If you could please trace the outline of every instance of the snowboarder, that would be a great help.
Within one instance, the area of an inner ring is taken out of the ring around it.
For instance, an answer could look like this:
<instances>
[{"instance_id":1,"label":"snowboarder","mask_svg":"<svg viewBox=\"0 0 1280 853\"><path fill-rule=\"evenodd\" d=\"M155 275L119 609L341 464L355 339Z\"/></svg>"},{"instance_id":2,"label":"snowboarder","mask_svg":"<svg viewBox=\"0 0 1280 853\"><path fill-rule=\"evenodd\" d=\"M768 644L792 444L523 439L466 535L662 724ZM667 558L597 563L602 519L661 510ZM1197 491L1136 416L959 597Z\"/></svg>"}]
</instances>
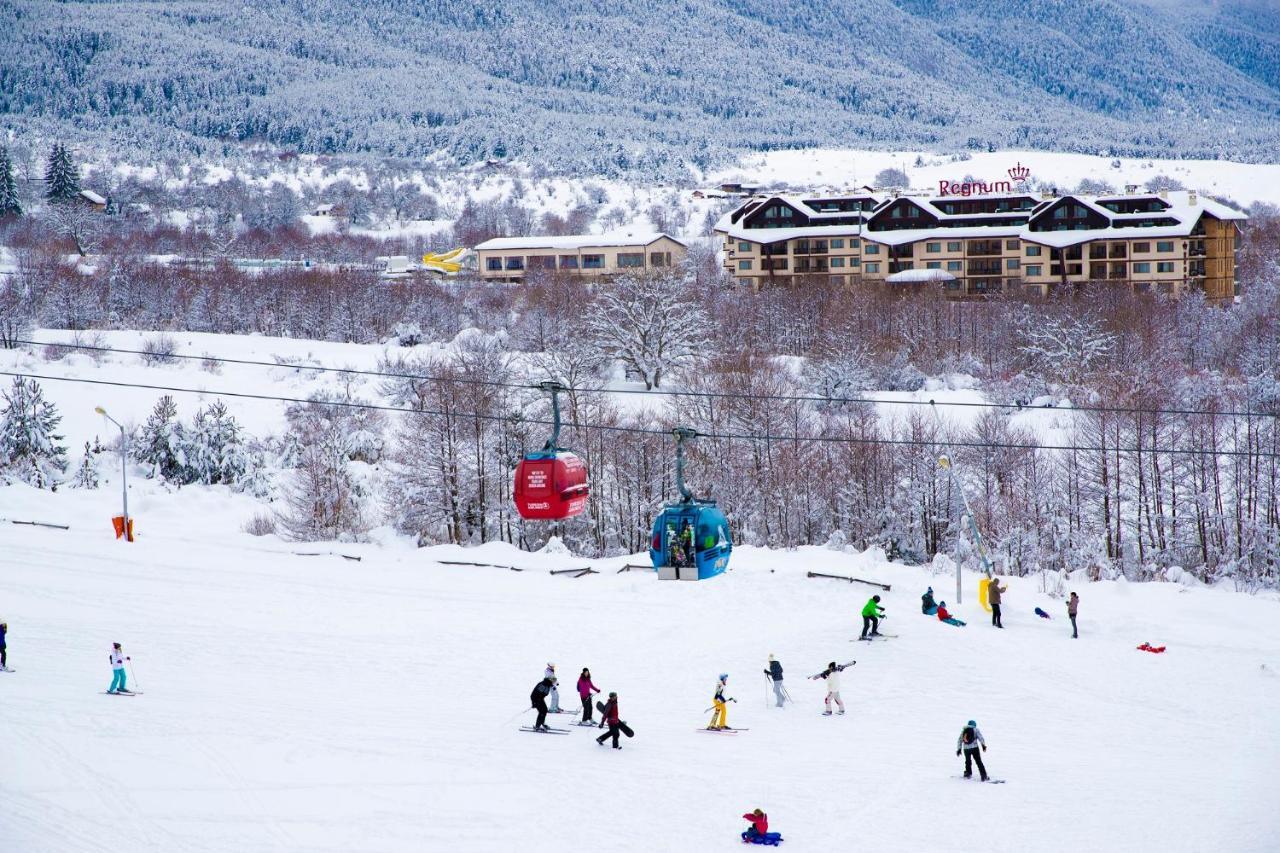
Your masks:
<instances>
[{"instance_id":1,"label":"snowboarder","mask_svg":"<svg viewBox=\"0 0 1280 853\"><path fill-rule=\"evenodd\" d=\"M1072 638L1078 638L1077 619L1079 598L1075 592L1071 592L1067 604L1067 610L1070 621L1072 625L1073 633Z\"/></svg>"},{"instance_id":2,"label":"snowboarder","mask_svg":"<svg viewBox=\"0 0 1280 853\"><path fill-rule=\"evenodd\" d=\"M598 744L603 745L604 741L612 737L614 749L620 749L619 736L621 729L621 723L619 717L618 701L616 692L610 692L602 713L602 726L608 724L608 731L597 739Z\"/></svg>"},{"instance_id":3,"label":"snowboarder","mask_svg":"<svg viewBox=\"0 0 1280 853\"><path fill-rule=\"evenodd\" d=\"M840 695L840 680L839 673L855 662L843 665L837 665L833 660L824 671L812 677L825 679L827 688L827 694L824 701L825 709L822 715L827 716L832 715L831 705L833 698L838 707L838 714L845 715L845 708Z\"/></svg>"},{"instance_id":4,"label":"snowboarder","mask_svg":"<svg viewBox=\"0 0 1280 853\"><path fill-rule=\"evenodd\" d=\"M935 615L937 610L937 606L932 588L930 586L922 597L922 614L927 615Z\"/></svg>"},{"instance_id":5,"label":"snowboarder","mask_svg":"<svg viewBox=\"0 0 1280 853\"><path fill-rule=\"evenodd\" d=\"M724 692L727 686L728 673L721 673L716 684L713 702L714 712L710 724L707 726L708 730L722 730L727 729L727 702L736 700L724 697Z\"/></svg>"},{"instance_id":6,"label":"snowboarder","mask_svg":"<svg viewBox=\"0 0 1280 853\"><path fill-rule=\"evenodd\" d=\"M9 671L7 665L7 623L0 622L0 670Z\"/></svg>"},{"instance_id":7,"label":"snowboarder","mask_svg":"<svg viewBox=\"0 0 1280 853\"><path fill-rule=\"evenodd\" d=\"M1002 593L1006 592L1008 588L1000 586L998 578L992 578L988 586L988 601L991 606L992 612L992 626L1003 629L1001 618L1001 599Z\"/></svg>"},{"instance_id":8,"label":"snowboarder","mask_svg":"<svg viewBox=\"0 0 1280 853\"><path fill-rule=\"evenodd\" d=\"M546 717L549 711L547 704L547 698L554 688L554 679L548 675L534 687L530 695L532 707L539 712L533 729L546 732L549 728L546 724Z\"/></svg>"},{"instance_id":9,"label":"snowboarder","mask_svg":"<svg viewBox=\"0 0 1280 853\"><path fill-rule=\"evenodd\" d=\"M939 603L936 614L939 620L948 624L959 626L964 626L966 623L956 618L952 617L946 608L945 601Z\"/></svg>"},{"instance_id":10,"label":"snowboarder","mask_svg":"<svg viewBox=\"0 0 1280 853\"><path fill-rule=\"evenodd\" d=\"M767 814L757 807L756 809L743 815L743 818L751 822L751 826L742 834L745 841L749 841L756 838L763 838L768 832L768 819Z\"/></svg>"},{"instance_id":11,"label":"snowboarder","mask_svg":"<svg viewBox=\"0 0 1280 853\"><path fill-rule=\"evenodd\" d=\"M592 693L602 692L592 682L589 669L584 667L576 685L581 701L583 710L582 723L592 723Z\"/></svg>"},{"instance_id":12,"label":"snowboarder","mask_svg":"<svg viewBox=\"0 0 1280 853\"><path fill-rule=\"evenodd\" d=\"M768 658L769 662L768 668L764 670L764 674L771 680L773 690L776 700L776 707L784 707L783 669L780 663L775 658L771 653Z\"/></svg>"},{"instance_id":13,"label":"snowboarder","mask_svg":"<svg viewBox=\"0 0 1280 853\"><path fill-rule=\"evenodd\" d=\"M546 669L544 673L544 678L551 680L552 684L550 695L550 702L548 710L551 713L560 713L561 709L559 705L558 680L555 671L555 664L548 662Z\"/></svg>"},{"instance_id":14,"label":"snowboarder","mask_svg":"<svg viewBox=\"0 0 1280 853\"><path fill-rule=\"evenodd\" d=\"M107 693L131 693L126 688L126 675L125 662L132 659L123 655L121 643L115 642L110 657L113 673L113 680Z\"/></svg>"},{"instance_id":15,"label":"snowboarder","mask_svg":"<svg viewBox=\"0 0 1280 853\"><path fill-rule=\"evenodd\" d=\"M965 760L964 778L972 778L972 764L976 762L980 775L981 781L988 781L988 775L982 760L981 752L987 749L983 736L974 720L969 720L959 735L957 742L957 757L963 753Z\"/></svg>"},{"instance_id":16,"label":"snowboarder","mask_svg":"<svg viewBox=\"0 0 1280 853\"><path fill-rule=\"evenodd\" d=\"M864 639L869 636L879 636L878 627L880 618L884 618L884 608L880 606L880 595L874 595L862 609L863 627L860 639Z\"/></svg>"}]
</instances>

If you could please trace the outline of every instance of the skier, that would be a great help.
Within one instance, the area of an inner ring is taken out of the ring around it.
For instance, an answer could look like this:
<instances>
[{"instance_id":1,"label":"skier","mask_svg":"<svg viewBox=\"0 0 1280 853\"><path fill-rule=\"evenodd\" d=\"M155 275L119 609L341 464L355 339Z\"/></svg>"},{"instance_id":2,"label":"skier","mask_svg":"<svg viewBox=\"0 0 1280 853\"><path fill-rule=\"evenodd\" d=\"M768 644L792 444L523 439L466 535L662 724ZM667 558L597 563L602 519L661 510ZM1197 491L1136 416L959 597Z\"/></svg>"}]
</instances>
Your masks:
<instances>
[{"instance_id":1,"label":"skier","mask_svg":"<svg viewBox=\"0 0 1280 853\"><path fill-rule=\"evenodd\" d=\"M550 694L550 704L548 710L551 713L560 713L561 709L559 705L558 682L555 671L555 664L548 662L546 669L544 673L544 678L552 680L552 688Z\"/></svg>"},{"instance_id":2,"label":"skier","mask_svg":"<svg viewBox=\"0 0 1280 853\"><path fill-rule=\"evenodd\" d=\"M582 723L592 723L592 693L602 692L592 682L589 669L584 667L577 683L577 688L581 701L583 710Z\"/></svg>"},{"instance_id":3,"label":"skier","mask_svg":"<svg viewBox=\"0 0 1280 853\"><path fill-rule=\"evenodd\" d=\"M884 617L884 608L880 606L880 596L874 594L861 611L863 619L863 627L860 639L865 639L869 636L879 636L878 628L879 620Z\"/></svg>"},{"instance_id":4,"label":"skier","mask_svg":"<svg viewBox=\"0 0 1280 853\"><path fill-rule=\"evenodd\" d=\"M768 658L769 662L768 669L764 670L764 674L771 679L773 689L776 700L776 707L784 707L783 669L780 663L775 658L771 653Z\"/></svg>"},{"instance_id":5,"label":"skier","mask_svg":"<svg viewBox=\"0 0 1280 853\"><path fill-rule=\"evenodd\" d=\"M988 588L988 600L991 606L992 612L992 625L1003 630L1001 619L1001 597L1002 593L1007 591L1007 587L1001 587L998 578L993 578L990 582Z\"/></svg>"},{"instance_id":6,"label":"skier","mask_svg":"<svg viewBox=\"0 0 1280 853\"><path fill-rule=\"evenodd\" d=\"M0 670L9 671L7 664L7 647L6 642L7 628L7 623L0 622Z\"/></svg>"},{"instance_id":7,"label":"skier","mask_svg":"<svg viewBox=\"0 0 1280 853\"><path fill-rule=\"evenodd\" d=\"M724 697L724 692L727 686L728 673L721 673L716 684L713 702L714 712L710 723L707 727L708 730L722 730L727 729L727 702L736 700Z\"/></svg>"},{"instance_id":8,"label":"skier","mask_svg":"<svg viewBox=\"0 0 1280 853\"><path fill-rule=\"evenodd\" d=\"M930 586L922 597L922 614L927 615L936 615L937 607L932 588Z\"/></svg>"},{"instance_id":9,"label":"skier","mask_svg":"<svg viewBox=\"0 0 1280 853\"><path fill-rule=\"evenodd\" d=\"M546 716L549 711L546 701L554 688L554 679L548 675L535 686L530 696L532 707L538 711L537 719L534 726L534 730L543 731L550 730L546 723Z\"/></svg>"},{"instance_id":10,"label":"skier","mask_svg":"<svg viewBox=\"0 0 1280 853\"><path fill-rule=\"evenodd\" d=\"M751 822L752 825L743 833L744 841L749 841L756 838L763 838L768 832L768 817L761 809L757 808L743 815L743 818Z\"/></svg>"},{"instance_id":11,"label":"skier","mask_svg":"<svg viewBox=\"0 0 1280 853\"><path fill-rule=\"evenodd\" d=\"M987 749L983 736L974 720L969 720L958 737L956 756L960 756L963 752L965 760L964 778L972 778L972 763L976 762L980 775L981 781L988 781L988 775L982 760L981 753Z\"/></svg>"},{"instance_id":12,"label":"skier","mask_svg":"<svg viewBox=\"0 0 1280 853\"><path fill-rule=\"evenodd\" d=\"M125 662L132 659L123 655L121 643L115 642L110 657L113 673L113 680L107 693L117 693L126 694L132 692L126 689L126 677Z\"/></svg>"},{"instance_id":13,"label":"skier","mask_svg":"<svg viewBox=\"0 0 1280 853\"><path fill-rule=\"evenodd\" d=\"M966 623L950 615L946 608L945 601L939 603L937 610L937 616L940 621L957 626L964 626Z\"/></svg>"},{"instance_id":14,"label":"skier","mask_svg":"<svg viewBox=\"0 0 1280 853\"><path fill-rule=\"evenodd\" d=\"M1077 619L1079 598L1075 592L1071 592L1067 605L1067 610L1070 621L1072 625L1073 633L1073 638L1078 638Z\"/></svg>"},{"instance_id":15,"label":"skier","mask_svg":"<svg viewBox=\"0 0 1280 853\"><path fill-rule=\"evenodd\" d=\"M608 725L608 731L597 739L598 745L603 745L604 741L612 737L614 749L620 749L619 738L621 723L619 719L618 701L616 692L610 692L602 714L603 718L601 725Z\"/></svg>"},{"instance_id":16,"label":"skier","mask_svg":"<svg viewBox=\"0 0 1280 853\"><path fill-rule=\"evenodd\" d=\"M827 694L824 701L825 707L823 716L832 716L831 703L833 698L839 709L838 714L845 715L845 708L840 695L840 686L839 673L851 664L837 665L833 660L823 672L814 677L826 680Z\"/></svg>"}]
</instances>

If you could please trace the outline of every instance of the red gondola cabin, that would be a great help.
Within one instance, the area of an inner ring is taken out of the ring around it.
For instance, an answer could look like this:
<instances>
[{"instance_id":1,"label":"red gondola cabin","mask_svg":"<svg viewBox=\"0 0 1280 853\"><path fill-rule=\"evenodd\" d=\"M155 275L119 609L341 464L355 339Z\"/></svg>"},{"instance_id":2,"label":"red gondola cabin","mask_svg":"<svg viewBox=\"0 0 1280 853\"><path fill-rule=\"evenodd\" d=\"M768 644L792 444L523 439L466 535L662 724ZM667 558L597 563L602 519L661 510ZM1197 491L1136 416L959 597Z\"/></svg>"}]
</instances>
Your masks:
<instances>
[{"instance_id":1,"label":"red gondola cabin","mask_svg":"<svg viewBox=\"0 0 1280 853\"><path fill-rule=\"evenodd\" d=\"M518 513L524 520L558 520L577 516L585 510L589 492L586 466L576 454L562 450L546 450L525 455L516 468L514 496Z\"/></svg>"}]
</instances>

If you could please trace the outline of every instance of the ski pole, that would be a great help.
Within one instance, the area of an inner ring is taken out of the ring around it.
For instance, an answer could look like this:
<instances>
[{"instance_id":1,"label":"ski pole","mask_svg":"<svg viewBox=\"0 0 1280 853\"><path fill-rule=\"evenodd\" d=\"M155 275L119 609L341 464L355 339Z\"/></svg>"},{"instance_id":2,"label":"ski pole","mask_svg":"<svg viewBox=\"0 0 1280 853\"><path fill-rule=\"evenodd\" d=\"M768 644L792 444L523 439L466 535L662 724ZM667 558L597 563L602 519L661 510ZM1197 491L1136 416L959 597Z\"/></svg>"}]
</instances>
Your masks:
<instances>
[{"instance_id":1,"label":"ski pole","mask_svg":"<svg viewBox=\"0 0 1280 853\"><path fill-rule=\"evenodd\" d=\"M767 710L769 706L769 692L771 677L766 673L764 674L765 680L765 687L764 704Z\"/></svg>"},{"instance_id":2,"label":"ski pole","mask_svg":"<svg viewBox=\"0 0 1280 853\"><path fill-rule=\"evenodd\" d=\"M140 683L137 678L134 668L132 667L131 658L126 658L126 663L129 669L129 673L130 677L133 681L135 689L140 688Z\"/></svg>"},{"instance_id":3,"label":"ski pole","mask_svg":"<svg viewBox=\"0 0 1280 853\"><path fill-rule=\"evenodd\" d=\"M503 725L508 725L531 710L533 710L532 705L509 718Z\"/></svg>"}]
</instances>

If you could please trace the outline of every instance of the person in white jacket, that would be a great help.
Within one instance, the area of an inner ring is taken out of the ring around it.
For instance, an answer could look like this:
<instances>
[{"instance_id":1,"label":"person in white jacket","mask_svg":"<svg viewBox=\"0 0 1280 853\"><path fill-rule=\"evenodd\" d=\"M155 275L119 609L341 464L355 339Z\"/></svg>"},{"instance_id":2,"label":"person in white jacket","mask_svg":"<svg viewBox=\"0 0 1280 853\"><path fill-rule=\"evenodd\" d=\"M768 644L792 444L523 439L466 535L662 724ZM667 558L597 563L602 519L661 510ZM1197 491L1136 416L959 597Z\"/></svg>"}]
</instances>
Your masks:
<instances>
[{"instance_id":1,"label":"person in white jacket","mask_svg":"<svg viewBox=\"0 0 1280 853\"><path fill-rule=\"evenodd\" d=\"M125 662L131 659L123 655L121 643L113 643L110 659L113 671L113 682L106 693L130 693L126 688L126 675Z\"/></svg>"},{"instance_id":2,"label":"person in white jacket","mask_svg":"<svg viewBox=\"0 0 1280 853\"><path fill-rule=\"evenodd\" d=\"M549 698L548 713L560 713L561 709L559 704L558 683L558 679L555 672L555 665L549 661L544 674L544 678L551 680L553 685Z\"/></svg>"},{"instance_id":3,"label":"person in white jacket","mask_svg":"<svg viewBox=\"0 0 1280 853\"><path fill-rule=\"evenodd\" d=\"M837 665L833 660L824 671L813 678L821 678L826 681L827 689L827 694L824 701L825 707L823 715L832 715L831 703L834 700L838 707L838 713L841 715L845 714L845 708L840 693L840 678L839 673L849 665Z\"/></svg>"}]
</instances>

